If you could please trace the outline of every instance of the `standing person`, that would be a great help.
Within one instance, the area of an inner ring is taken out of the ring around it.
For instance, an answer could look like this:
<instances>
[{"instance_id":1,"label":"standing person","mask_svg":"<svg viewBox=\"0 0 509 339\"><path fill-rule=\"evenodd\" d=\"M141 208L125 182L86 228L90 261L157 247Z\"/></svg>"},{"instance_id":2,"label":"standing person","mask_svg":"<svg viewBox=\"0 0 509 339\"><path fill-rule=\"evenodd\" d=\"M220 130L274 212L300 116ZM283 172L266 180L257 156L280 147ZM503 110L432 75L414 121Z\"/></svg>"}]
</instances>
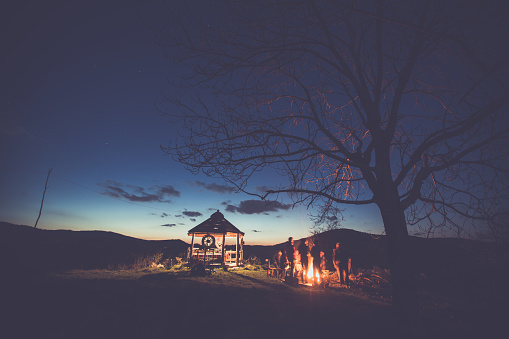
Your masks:
<instances>
[{"instance_id":1,"label":"standing person","mask_svg":"<svg viewBox=\"0 0 509 339\"><path fill-rule=\"evenodd\" d=\"M336 246L333 250L333 262L337 272L339 280L341 285L346 284L347 287L350 287L350 282L349 277L351 266L351 259L349 254L345 248L341 246L340 242L336 242Z\"/></svg>"},{"instance_id":2,"label":"standing person","mask_svg":"<svg viewBox=\"0 0 509 339\"><path fill-rule=\"evenodd\" d=\"M284 249L287 262L290 266L290 275L293 279L294 275L293 274L295 262L295 249L293 237L289 237L287 244L286 244Z\"/></svg>"},{"instance_id":3,"label":"standing person","mask_svg":"<svg viewBox=\"0 0 509 339\"><path fill-rule=\"evenodd\" d=\"M283 278L283 274L285 266L285 261L281 250L277 252L274 258L274 261L276 269L276 278L279 279Z\"/></svg>"},{"instance_id":4,"label":"standing person","mask_svg":"<svg viewBox=\"0 0 509 339\"><path fill-rule=\"evenodd\" d=\"M320 253L320 268L322 272L325 270L326 270L326 259L325 254L322 250Z\"/></svg>"},{"instance_id":5,"label":"standing person","mask_svg":"<svg viewBox=\"0 0 509 339\"><path fill-rule=\"evenodd\" d=\"M302 269L301 256L299 252L300 251L296 249L295 252L295 260L294 275L296 278L300 277L302 273Z\"/></svg>"},{"instance_id":6,"label":"standing person","mask_svg":"<svg viewBox=\"0 0 509 339\"><path fill-rule=\"evenodd\" d=\"M317 274L319 278L321 276L322 271L321 266L321 257L320 253L322 252L321 246L319 245L319 241L315 238L313 247L311 250L311 254L313 262L313 285L315 285Z\"/></svg>"},{"instance_id":7,"label":"standing person","mask_svg":"<svg viewBox=\"0 0 509 339\"><path fill-rule=\"evenodd\" d=\"M309 243L307 239L305 241L301 241L298 247L298 250L300 254L301 258L302 271L301 276L301 280L304 284L306 277L307 279L308 261L308 257L309 249L308 245Z\"/></svg>"}]
</instances>

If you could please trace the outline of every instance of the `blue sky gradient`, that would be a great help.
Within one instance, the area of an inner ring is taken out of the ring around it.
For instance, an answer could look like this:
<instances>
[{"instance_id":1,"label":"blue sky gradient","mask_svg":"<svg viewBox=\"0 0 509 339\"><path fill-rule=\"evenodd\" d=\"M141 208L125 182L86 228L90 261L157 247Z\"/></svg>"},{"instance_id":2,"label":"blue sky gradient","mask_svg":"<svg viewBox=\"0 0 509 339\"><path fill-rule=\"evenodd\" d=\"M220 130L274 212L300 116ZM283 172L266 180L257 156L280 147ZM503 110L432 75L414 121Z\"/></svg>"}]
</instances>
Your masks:
<instances>
[{"instance_id":1,"label":"blue sky gradient","mask_svg":"<svg viewBox=\"0 0 509 339\"><path fill-rule=\"evenodd\" d=\"M48 168L53 168L41 218L37 227L44 229L105 230L145 239L181 239L190 242L186 232L219 209L227 219L245 233L246 244L273 244L285 241L290 236L297 238L308 236L312 224L308 215L314 212L301 206L291 208L289 199L280 199L280 205L264 208L249 195L235 193L220 181L187 172L183 166L164 156L159 146L168 144L176 133L175 128L155 108L164 104L161 92L171 90L170 70L179 65L172 65L164 57L148 26L162 22L165 9L159 1L75 1L19 1L8 3L1 15L1 38L4 51L0 57L0 188L0 220L20 224L33 225L38 214ZM383 233L382 223L375 206L347 208L342 226L366 232ZM253 182L253 187L278 183L282 178L265 174Z\"/></svg>"}]
</instances>

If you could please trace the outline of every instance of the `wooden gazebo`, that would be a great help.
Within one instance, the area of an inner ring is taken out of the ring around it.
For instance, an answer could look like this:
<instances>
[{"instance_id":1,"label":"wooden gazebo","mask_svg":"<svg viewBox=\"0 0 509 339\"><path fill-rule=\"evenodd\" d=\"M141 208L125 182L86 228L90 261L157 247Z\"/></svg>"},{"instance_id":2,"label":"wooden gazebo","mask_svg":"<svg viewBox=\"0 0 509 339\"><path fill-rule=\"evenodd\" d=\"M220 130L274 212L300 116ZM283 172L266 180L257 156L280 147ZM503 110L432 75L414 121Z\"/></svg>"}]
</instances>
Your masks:
<instances>
[{"instance_id":1,"label":"wooden gazebo","mask_svg":"<svg viewBox=\"0 0 509 339\"><path fill-rule=\"evenodd\" d=\"M189 255L190 261L199 261L203 260L204 263L211 263L220 264L224 266L239 266L243 259L243 239L244 233L224 218L223 214L218 210L206 220L188 231L188 235L192 237ZM236 238L235 250L226 251L225 245L226 238ZM202 248L195 248L195 238L201 237Z\"/></svg>"}]
</instances>

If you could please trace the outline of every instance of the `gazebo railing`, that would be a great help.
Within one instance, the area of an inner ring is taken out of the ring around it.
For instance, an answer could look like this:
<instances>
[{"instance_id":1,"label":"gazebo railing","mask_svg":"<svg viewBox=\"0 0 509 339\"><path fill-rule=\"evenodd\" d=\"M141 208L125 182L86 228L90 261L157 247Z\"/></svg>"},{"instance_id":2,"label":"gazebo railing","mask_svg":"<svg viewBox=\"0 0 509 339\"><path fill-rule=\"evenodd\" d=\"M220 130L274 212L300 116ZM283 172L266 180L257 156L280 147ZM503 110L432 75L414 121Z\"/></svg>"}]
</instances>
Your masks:
<instances>
[{"instance_id":1,"label":"gazebo railing","mask_svg":"<svg viewBox=\"0 0 509 339\"><path fill-rule=\"evenodd\" d=\"M203 249L199 249L195 248L192 252L191 257L190 259L205 260L207 261L222 257L221 252L221 250L217 249L206 249L208 250Z\"/></svg>"},{"instance_id":2,"label":"gazebo railing","mask_svg":"<svg viewBox=\"0 0 509 339\"><path fill-rule=\"evenodd\" d=\"M189 258L190 261L195 261L214 262L221 261L222 257L222 253L221 249L206 249L208 250L202 249L194 248ZM237 251L233 250L225 250L225 258L224 262L227 264L237 264ZM239 251L239 264L243 259L243 255L242 251Z\"/></svg>"},{"instance_id":3,"label":"gazebo railing","mask_svg":"<svg viewBox=\"0 0 509 339\"><path fill-rule=\"evenodd\" d=\"M229 264L233 264L237 262L237 252L233 250L227 250L229 251L225 251L225 263ZM243 252L241 251L239 251L239 262L242 262L243 258Z\"/></svg>"}]
</instances>

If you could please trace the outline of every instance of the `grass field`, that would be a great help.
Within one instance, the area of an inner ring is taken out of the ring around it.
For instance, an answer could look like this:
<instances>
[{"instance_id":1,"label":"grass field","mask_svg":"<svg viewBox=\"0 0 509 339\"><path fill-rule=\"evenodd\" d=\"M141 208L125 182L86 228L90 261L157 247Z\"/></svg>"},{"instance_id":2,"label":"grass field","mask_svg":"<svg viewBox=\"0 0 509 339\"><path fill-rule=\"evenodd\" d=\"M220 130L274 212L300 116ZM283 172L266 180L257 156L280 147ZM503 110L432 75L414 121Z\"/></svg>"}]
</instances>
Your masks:
<instances>
[{"instance_id":1,"label":"grass field","mask_svg":"<svg viewBox=\"0 0 509 339\"><path fill-rule=\"evenodd\" d=\"M191 277L187 269L174 270L154 269L119 271L97 270L79 270L25 277L20 280L13 280L3 304L8 314L3 330L9 335L1 338L460 338L474 337L482 333L484 338L490 329L478 322L472 322L457 312L452 313L435 299L436 307L427 307L418 324L411 326L393 317L389 303L375 294L356 287L349 289L330 288L323 290L306 286L289 286L273 278L267 277L266 272L258 267L251 266L246 269L225 271L219 270L205 277Z\"/></svg>"}]
</instances>

